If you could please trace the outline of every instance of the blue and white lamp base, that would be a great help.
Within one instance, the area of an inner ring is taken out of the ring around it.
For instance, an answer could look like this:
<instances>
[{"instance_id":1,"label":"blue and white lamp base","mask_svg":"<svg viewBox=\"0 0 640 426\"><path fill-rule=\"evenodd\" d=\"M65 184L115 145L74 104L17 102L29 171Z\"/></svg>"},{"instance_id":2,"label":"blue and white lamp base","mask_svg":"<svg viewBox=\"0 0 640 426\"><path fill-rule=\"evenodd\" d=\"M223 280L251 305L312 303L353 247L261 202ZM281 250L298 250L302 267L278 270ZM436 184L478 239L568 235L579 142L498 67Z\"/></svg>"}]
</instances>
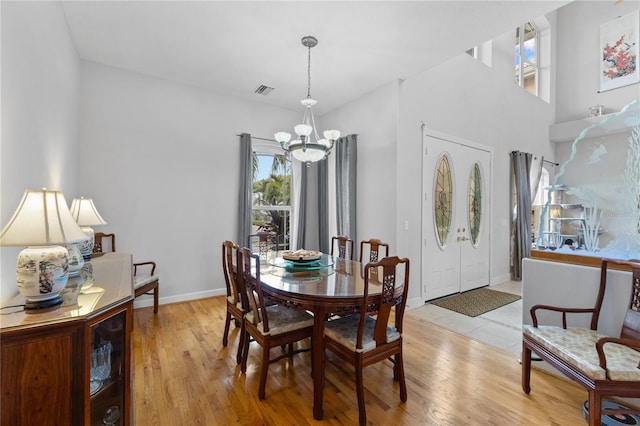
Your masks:
<instances>
[{"instance_id":1,"label":"blue and white lamp base","mask_svg":"<svg viewBox=\"0 0 640 426\"><path fill-rule=\"evenodd\" d=\"M68 279L69 257L68 250L62 246L35 246L27 247L19 253L17 260L17 284L19 292L26 298L28 308L55 306L63 301L58 294L65 288Z\"/></svg>"}]
</instances>

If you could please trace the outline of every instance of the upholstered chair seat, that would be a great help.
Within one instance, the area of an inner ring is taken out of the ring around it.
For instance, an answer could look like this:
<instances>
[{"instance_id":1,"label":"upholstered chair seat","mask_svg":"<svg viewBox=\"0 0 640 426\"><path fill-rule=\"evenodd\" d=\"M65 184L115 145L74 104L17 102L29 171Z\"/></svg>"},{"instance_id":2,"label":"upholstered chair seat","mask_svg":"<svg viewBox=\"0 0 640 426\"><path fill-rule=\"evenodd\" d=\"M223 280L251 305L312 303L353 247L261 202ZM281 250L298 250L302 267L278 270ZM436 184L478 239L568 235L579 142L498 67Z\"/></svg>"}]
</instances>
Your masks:
<instances>
[{"instance_id":1,"label":"upholstered chair seat","mask_svg":"<svg viewBox=\"0 0 640 426\"><path fill-rule=\"evenodd\" d=\"M358 326L360 318L360 314L355 314L328 321L325 326L325 335L338 342L353 351L358 352L366 352L376 348L376 342L374 339L374 333L376 325L376 320L370 316L365 316L362 347L361 349L356 347L358 334ZM402 336L395 327L387 325L386 338L387 342L396 341Z\"/></svg>"},{"instance_id":2,"label":"upholstered chair seat","mask_svg":"<svg viewBox=\"0 0 640 426\"><path fill-rule=\"evenodd\" d=\"M536 341L549 350L554 352L567 363L594 380L629 380L636 381L640 380L640 369L638 365L640 358L640 352L626 346L613 343L609 343L604 346L604 350L607 362L606 370L600 367L598 354L596 350L596 341L607 336L594 330L582 328L565 328L554 326L542 326L534 327L530 325L523 325L523 334Z\"/></svg>"},{"instance_id":3,"label":"upholstered chair seat","mask_svg":"<svg viewBox=\"0 0 640 426\"><path fill-rule=\"evenodd\" d=\"M263 335L276 335L302 328L313 326L313 316L305 311L299 311L280 305L270 305L265 307L269 321L269 330L265 331L264 326L264 322L261 321L257 323L257 328ZM254 322L254 314L251 310L246 315L248 321Z\"/></svg>"}]
</instances>

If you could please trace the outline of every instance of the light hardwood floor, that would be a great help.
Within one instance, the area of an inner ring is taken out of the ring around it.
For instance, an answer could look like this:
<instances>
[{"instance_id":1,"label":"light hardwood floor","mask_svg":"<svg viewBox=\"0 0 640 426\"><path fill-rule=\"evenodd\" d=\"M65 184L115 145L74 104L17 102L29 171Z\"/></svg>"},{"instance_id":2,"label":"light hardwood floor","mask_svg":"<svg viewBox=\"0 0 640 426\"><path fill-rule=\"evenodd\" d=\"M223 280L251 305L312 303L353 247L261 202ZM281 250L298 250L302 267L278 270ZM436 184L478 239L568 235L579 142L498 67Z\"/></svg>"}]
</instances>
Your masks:
<instances>
[{"instance_id":1,"label":"light hardwood floor","mask_svg":"<svg viewBox=\"0 0 640 426\"><path fill-rule=\"evenodd\" d=\"M357 424L358 414L352 368L328 354L325 370L324 421L314 421L312 412L313 388L310 373L310 353L295 355L292 365L287 359L270 366L265 401L259 401L257 395L261 349L252 342L246 375L242 375L235 359L239 329L232 328L227 348L221 344L226 305L223 296L181 303L163 305L156 316L149 307L135 310L133 335L134 380L133 393L135 425L300 425L319 424L348 425ZM583 425L581 405L588 395L575 384L541 372L533 371L531 395L523 394L520 382L521 369L512 352L494 347L441 327L415 316L405 315L404 350L408 395L407 403L400 403L398 384L392 381L392 365L386 361L365 369L365 393L368 424L374 425L557 425Z\"/></svg>"}]
</instances>

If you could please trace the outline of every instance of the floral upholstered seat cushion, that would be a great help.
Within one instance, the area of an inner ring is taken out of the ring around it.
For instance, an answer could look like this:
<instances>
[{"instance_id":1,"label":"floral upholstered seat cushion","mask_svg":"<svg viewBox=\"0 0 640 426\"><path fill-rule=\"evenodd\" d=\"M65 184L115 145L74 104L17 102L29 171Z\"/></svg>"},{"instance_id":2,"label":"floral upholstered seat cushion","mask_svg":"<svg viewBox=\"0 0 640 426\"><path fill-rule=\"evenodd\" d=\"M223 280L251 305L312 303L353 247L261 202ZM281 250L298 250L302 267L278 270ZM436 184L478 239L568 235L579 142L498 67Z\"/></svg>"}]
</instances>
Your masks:
<instances>
[{"instance_id":1,"label":"floral upholstered seat cushion","mask_svg":"<svg viewBox=\"0 0 640 426\"><path fill-rule=\"evenodd\" d=\"M569 328L565 329L555 326L542 326L534 327L530 325L523 325L523 334L541 345L551 352L557 355L566 362L581 371L587 376L595 380L640 380L640 369L638 365L640 358L640 352L623 345L609 343L604 346L607 363L606 371L600 367L595 344L599 339L607 336L590 329L578 328Z\"/></svg>"},{"instance_id":2,"label":"floral upholstered seat cushion","mask_svg":"<svg viewBox=\"0 0 640 426\"><path fill-rule=\"evenodd\" d=\"M346 316L333 320L327 322L325 326L325 334L334 340L339 342L346 347L357 352L366 352L375 348L377 344L373 338L376 323L375 319L367 315L365 319L365 324L363 334L362 350L356 348L358 327L360 318L360 314L356 314ZM387 326L387 341L390 342L400 339L401 335L395 327Z\"/></svg>"},{"instance_id":3,"label":"floral upholstered seat cushion","mask_svg":"<svg viewBox=\"0 0 640 426\"><path fill-rule=\"evenodd\" d=\"M141 274L137 274L135 275L134 276L134 289L136 289L144 285L159 279L157 275Z\"/></svg>"},{"instance_id":4,"label":"floral upholstered seat cushion","mask_svg":"<svg viewBox=\"0 0 640 426\"><path fill-rule=\"evenodd\" d=\"M268 334L264 330L264 325L262 322L258 323L258 329L263 334L275 335L302 328L313 326L313 316L305 311L300 311L279 305L271 305L266 307L268 317L269 329ZM247 320L252 323L254 322L254 312L249 312L246 316Z\"/></svg>"},{"instance_id":5,"label":"floral upholstered seat cushion","mask_svg":"<svg viewBox=\"0 0 640 426\"><path fill-rule=\"evenodd\" d=\"M232 296L227 296L227 301L232 304L233 304L234 300L234 297ZM239 310L243 310L242 305L242 304L239 300L236 304L236 306Z\"/></svg>"}]
</instances>

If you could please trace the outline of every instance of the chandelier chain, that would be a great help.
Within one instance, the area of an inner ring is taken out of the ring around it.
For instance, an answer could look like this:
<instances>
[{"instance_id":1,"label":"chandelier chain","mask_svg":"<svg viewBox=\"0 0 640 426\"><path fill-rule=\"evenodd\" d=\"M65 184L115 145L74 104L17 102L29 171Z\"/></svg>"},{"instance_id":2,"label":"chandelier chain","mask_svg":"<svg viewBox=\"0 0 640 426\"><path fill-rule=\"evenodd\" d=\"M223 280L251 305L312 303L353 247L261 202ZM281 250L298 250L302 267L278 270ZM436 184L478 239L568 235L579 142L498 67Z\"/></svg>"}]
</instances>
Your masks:
<instances>
[{"instance_id":1,"label":"chandelier chain","mask_svg":"<svg viewBox=\"0 0 640 426\"><path fill-rule=\"evenodd\" d=\"M307 97L307 98L311 98L310 92L311 82L311 46L309 46L308 49L308 85L307 90L308 88Z\"/></svg>"},{"instance_id":2,"label":"chandelier chain","mask_svg":"<svg viewBox=\"0 0 640 426\"><path fill-rule=\"evenodd\" d=\"M293 128L298 138L291 140L291 134L286 132L276 132L274 135L275 140L280 143L282 149L288 154L299 161L307 163L319 161L326 158L341 133L337 130L326 130L323 134L324 138L320 138L317 131L314 115L312 109L316 102L311 96L311 49L317 45L318 41L314 36L304 36L301 41L303 46L308 47L307 78L307 97L299 102L305 107L302 122Z\"/></svg>"}]
</instances>

